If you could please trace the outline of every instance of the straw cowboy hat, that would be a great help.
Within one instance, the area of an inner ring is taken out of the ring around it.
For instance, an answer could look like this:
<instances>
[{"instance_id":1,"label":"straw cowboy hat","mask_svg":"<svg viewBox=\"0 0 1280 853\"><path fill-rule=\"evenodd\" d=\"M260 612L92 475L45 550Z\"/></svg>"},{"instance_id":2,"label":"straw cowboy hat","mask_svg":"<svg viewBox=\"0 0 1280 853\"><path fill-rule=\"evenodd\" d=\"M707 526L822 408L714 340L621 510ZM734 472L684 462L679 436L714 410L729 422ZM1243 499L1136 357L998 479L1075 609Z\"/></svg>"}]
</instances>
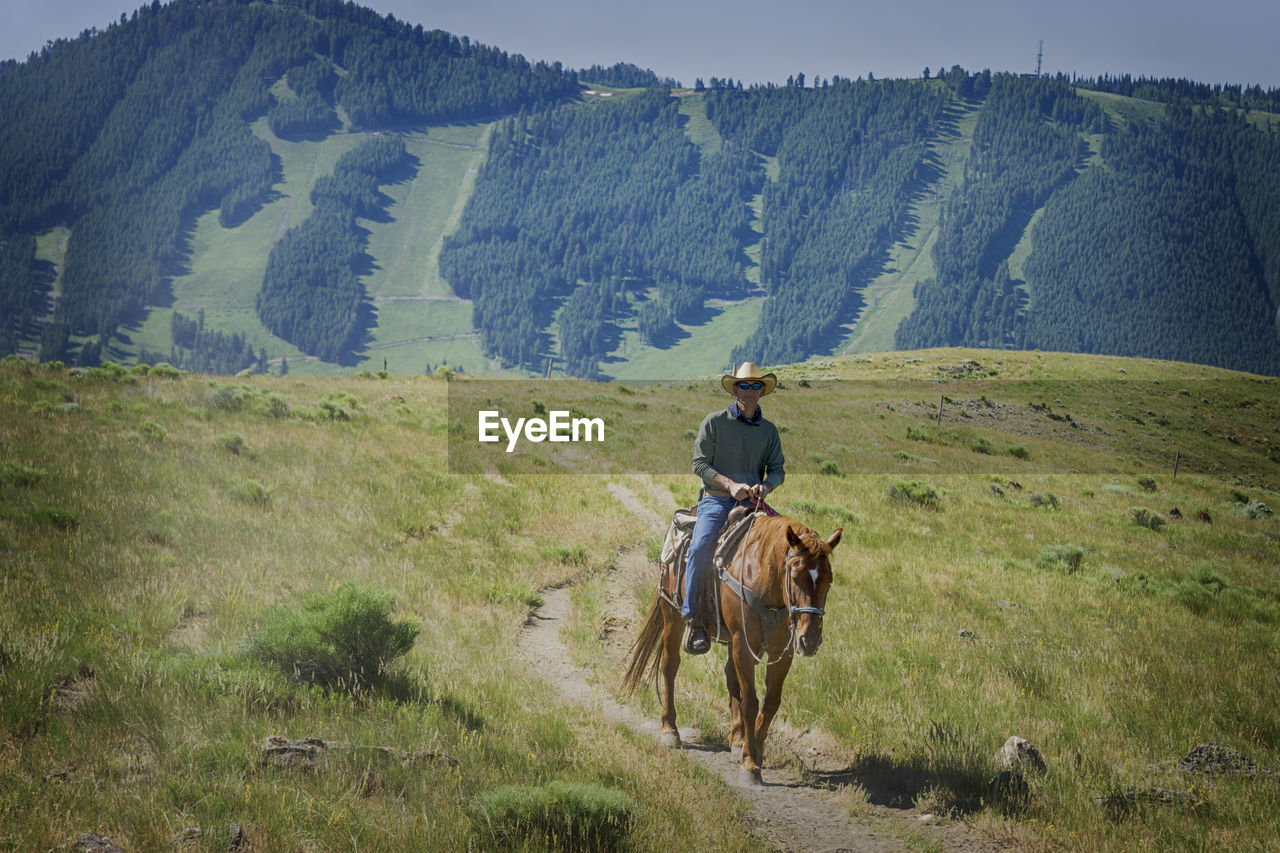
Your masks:
<instances>
[{"instance_id":1,"label":"straw cowboy hat","mask_svg":"<svg viewBox=\"0 0 1280 853\"><path fill-rule=\"evenodd\" d=\"M746 380L757 380L763 383L762 397L771 394L774 390L778 379L774 373L762 373L760 367L754 362L743 362L734 374L726 374L722 376L722 386L729 394L734 394L734 384L739 381Z\"/></svg>"}]
</instances>

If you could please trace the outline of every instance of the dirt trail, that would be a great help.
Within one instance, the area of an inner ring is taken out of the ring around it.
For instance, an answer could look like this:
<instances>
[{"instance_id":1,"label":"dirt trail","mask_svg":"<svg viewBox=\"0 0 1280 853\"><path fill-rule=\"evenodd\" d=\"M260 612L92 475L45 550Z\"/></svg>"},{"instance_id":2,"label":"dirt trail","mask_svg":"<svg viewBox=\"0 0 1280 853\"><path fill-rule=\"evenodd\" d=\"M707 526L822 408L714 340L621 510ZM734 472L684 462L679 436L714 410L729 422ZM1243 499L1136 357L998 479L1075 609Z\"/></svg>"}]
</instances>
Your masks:
<instances>
[{"instance_id":1,"label":"dirt trail","mask_svg":"<svg viewBox=\"0 0 1280 853\"><path fill-rule=\"evenodd\" d=\"M765 749L764 784L755 788L738 786L739 758L722 745L702 741L695 729L681 728L684 749L672 752L672 760L693 760L720 777L750 804L751 829L782 851L902 851L910 849L902 839L934 849L971 853L1004 849L958 823L940 820L916 810L870 805L837 783L853 779L848 771L854 759L821 732L797 732L778 721ZM518 641L517 653L535 666L566 700L590 708L606 719L658 739L660 723L617 701L609 690L591 685L588 672L571 664L558 634L570 611L568 589L542 590L544 604L532 613ZM654 570L641 549L621 552L607 598L605 656L621 676L625 654L639 627L633 618L634 604L626 599L638 580L652 576ZM613 482L608 488L615 498L657 532L667 523L629 488ZM855 809L874 829L850 819Z\"/></svg>"}]
</instances>

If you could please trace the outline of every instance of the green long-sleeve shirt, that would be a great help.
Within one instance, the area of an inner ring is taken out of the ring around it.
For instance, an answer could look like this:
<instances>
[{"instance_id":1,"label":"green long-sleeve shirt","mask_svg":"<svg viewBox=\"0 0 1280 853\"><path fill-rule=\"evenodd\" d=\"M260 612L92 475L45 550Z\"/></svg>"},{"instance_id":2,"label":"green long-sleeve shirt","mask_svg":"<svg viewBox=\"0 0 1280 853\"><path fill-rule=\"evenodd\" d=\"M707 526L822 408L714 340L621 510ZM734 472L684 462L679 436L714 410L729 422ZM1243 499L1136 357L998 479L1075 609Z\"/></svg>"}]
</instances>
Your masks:
<instances>
[{"instance_id":1,"label":"green long-sleeve shirt","mask_svg":"<svg viewBox=\"0 0 1280 853\"><path fill-rule=\"evenodd\" d=\"M726 408L709 414L701 424L694 443L693 472L700 477L707 489L716 495L725 493L713 484L714 475L720 474L731 480L751 486L766 481L772 490L781 485L785 477L785 462L777 428L758 411L754 421L741 420L736 403Z\"/></svg>"}]
</instances>

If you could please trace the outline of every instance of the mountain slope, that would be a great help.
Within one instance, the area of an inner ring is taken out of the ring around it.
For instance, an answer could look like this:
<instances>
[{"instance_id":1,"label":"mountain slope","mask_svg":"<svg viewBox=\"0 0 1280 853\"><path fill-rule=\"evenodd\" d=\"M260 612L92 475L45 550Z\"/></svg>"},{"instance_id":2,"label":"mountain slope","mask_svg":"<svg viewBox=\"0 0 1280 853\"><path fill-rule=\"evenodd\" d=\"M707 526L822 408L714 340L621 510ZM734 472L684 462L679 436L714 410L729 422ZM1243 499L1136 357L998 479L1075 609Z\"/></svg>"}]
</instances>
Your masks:
<instances>
[{"instance_id":1,"label":"mountain slope","mask_svg":"<svg viewBox=\"0 0 1280 853\"><path fill-rule=\"evenodd\" d=\"M477 118L553 102L577 92L575 77L557 66L535 64L439 31L426 32L346 3L210 4L182 1L145 8L103 32L56 43L28 63L7 65L0 79L0 100L11 119L0 138L5 193L0 198L0 226L9 240L22 241L58 221L72 226L55 319L42 326L27 297L31 278L16 270L1 289L15 314L4 319L7 348L38 335L43 353L91 362L129 341L120 331L145 319L147 307L168 302L171 277L182 273L190 254L189 229L206 210L219 209L219 225L234 229L272 199L273 187L281 180L282 160L250 125L263 115L273 134L295 142L320 141L333 132ZM358 286L339 302L344 318L310 312L305 323L359 325L369 312ZM304 326L287 334L308 351L330 336ZM359 278L368 264L355 252L350 273L331 270L327 274ZM346 238L359 245L364 236L347 216ZM51 123L70 130L52 140L39 129ZM198 362L212 353L175 353ZM225 342L209 333L196 343ZM299 289L323 285L299 280Z\"/></svg>"},{"instance_id":2,"label":"mountain slope","mask_svg":"<svg viewBox=\"0 0 1280 853\"><path fill-rule=\"evenodd\" d=\"M908 233L891 248L884 272L868 284L862 293L863 308L850 326L850 333L839 350L848 353L885 351L893 348L894 335L899 324L914 308L914 287L917 282L935 277L933 253L937 242L942 204L955 192L963 177L965 163L971 150L978 109L971 105L956 117L954 135L941 135L930 142L929 154L938 166L938 176L914 200L908 216L917 223L914 232Z\"/></svg>"},{"instance_id":3,"label":"mountain slope","mask_svg":"<svg viewBox=\"0 0 1280 853\"><path fill-rule=\"evenodd\" d=\"M211 4L181 0L144 8L104 31L53 44L27 63L5 63L0 78L0 264L0 349L82 363L166 360L209 371L289 369L320 373L388 365L422 372L445 363L468 372L616 376L681 375L737 360L790 361L837 352L952 344L1069 349L1151 355L1280 374L1280 191L1276 92L1168 80L1032 78L958 68L927 80L815 80L751 87L713 78L711 88L682 92L633 66L595 67L589 92L573 72L334 2ZM390 135L401 140L397 161L368 172L340 158Z\"/></svg>"}]
</instances>

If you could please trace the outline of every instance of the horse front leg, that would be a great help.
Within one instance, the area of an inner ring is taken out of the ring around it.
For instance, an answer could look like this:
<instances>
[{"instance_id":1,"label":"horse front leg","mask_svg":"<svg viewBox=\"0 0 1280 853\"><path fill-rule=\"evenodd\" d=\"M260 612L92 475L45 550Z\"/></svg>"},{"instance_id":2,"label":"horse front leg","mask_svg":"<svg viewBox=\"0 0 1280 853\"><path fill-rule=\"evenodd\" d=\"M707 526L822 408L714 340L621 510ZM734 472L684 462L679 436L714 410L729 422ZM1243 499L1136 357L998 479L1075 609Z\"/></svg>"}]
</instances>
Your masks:
<instances>
[{"instance_id":1,"label":"horse front leg","mask_svg":"<svg viewBox=\"0 0 1280 853\"><path fill-rule=\"evenodd\" d=\"M754 681L754 663L745 634L740 633L733 638L731 650L736 676L741 693L740 709L744 735L739 776L739 784L751 786L762 784L760 764L760 751L755 732L759 704Z\"/></svg>"},{"instance_id":2,"label":"horse front leg","mask_svg":"<svg viewBox=\"0 0 1280 853\"><path fill-rule=\"evenodd\" d=\"M764 744L769 732L770 725L780 705L783 684L786 678L793 660L793 653L789 648L781 657L774 659L771 655L769 664L766 668L766 677L765 694L760 713L755 726L755 734L758 747L762 755Z\"/></svg>"},{"instance_id":3,"label":"horse front leg","mask_svg":"<svg viewBox=\"0 0 1280 853\"><path fill-rule=\"evenodd\" d=\"M662 729L659 742L662 746L679 749L682 745L678 729L675 702L675 682L681 660L681 646L684 627L684 623L680 613L668 605L663 607L664 625L663 635L661 640L662 646L661 670L664 684L663 705L661 720Z\"/></svg>"}]
</instances>

